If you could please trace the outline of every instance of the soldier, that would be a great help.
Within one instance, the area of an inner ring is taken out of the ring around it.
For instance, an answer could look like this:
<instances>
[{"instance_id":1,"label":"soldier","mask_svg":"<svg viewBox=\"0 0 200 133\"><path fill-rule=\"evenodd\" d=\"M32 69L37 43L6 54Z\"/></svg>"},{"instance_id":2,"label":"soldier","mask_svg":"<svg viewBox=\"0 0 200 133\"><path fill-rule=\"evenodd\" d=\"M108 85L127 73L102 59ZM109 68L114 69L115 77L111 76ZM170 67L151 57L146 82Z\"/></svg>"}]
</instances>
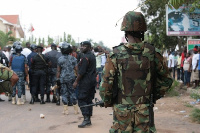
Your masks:
<instances>
[{"instance_id":1,"label":"soldier","mask_svg":"<svg viewBox=\"0 0 200 133\"><path fill-rule=\"evenodd\" d=\"M28 55L27 60L28 60L29 72L29 82L30 92L32 95L33 82L32 75L33 71L31 65L31 61L34 56L37 55L37 45L35 44L31 44L30 48L31 46L31 50L32 52ZM35 102L40 102L40 99L38 97L39 90L37 90L35 96L35 100L34 98Z\"/></svg>"},{"instance_id":2,"label":"soldier","mask_svg":"<svg viewBox=\"0 0 200 133\"><path fill-rule=\"evenodd\" d=\"M49 66L50 66L50 62L48 58L44 55L42 54L43 48L42 46L37 46L37 55L36 55L32 58L31 65L31 69L33 70L32 75L32 79L33 79L32 81L33 85L32 90L32 94L30 95L32 95L31 99L30 104L34 104L35 100L35 94L36 96L38 89L37 91L38 87L39 87L41 99L40 102L40 104L45 104L44 99L45 88L46 76L47 71Z\"/></svg>"},{"instance_id":3,"label":"soldier","mask_svg":"<svg viewBox=\"0 0 200 133\"><path fill-rule=\"evenodd\" d=\"M19 79L19 78L15 72L7 67L6 67L2 64L0 64L0 70L1 68L0 75L0 81L1 79L0 86L0 93L4 93L3 92L11 94L13 93L13 91L12 87L16 84Z\"/></svg>"},{"instance_id":4,"label":"soldier","mask_svg":"<svg viewBox=\"0 0 200 133\"><path fill-rule=\"evenodd\" d=\"M57 74L57 83L58 87L60 84L61 88L61 93L64 110L63 113L68 115L68 101L69 103L68 96L69 96L72 103L74 107L74 114L78 114L78 110L77 99L75 94L75 90L73 88L73 84L75 80L75 73L76 71L77 73L77 62L76 58L70 55L68 55L72 52L72 48L70 44L66 42L62 42L62 44L61 51L63 55L58 59ZM74 73L74 68L75 70L75 72Z\"/></svg>"},{"instance_id":5,"label":"soldier","mask_svg":"<svg viewBox=\"0 0 200 133\"><path fill-rule=\"evenodd\" d=\"M80 61L78 65L78 75L73 85L73 86L75 89L78 84L78 103L79 107L85 105L92 104L92 101L94 98L96 81L96 61L95 56L91 51L91 43L88 41L83 41L85 42L81 42L82 52L84 54ZM83 120L82 124L78 125L79 128L83 128L86 126L90 126L91 124L91 119L93 108L91 107L84 107L86 108L81 108L82 115L84 116L84 120Z\"/></svg>"},{"instance_id":6,"label":"soldier","mask_svg":"<svg viewBox=\"0 0 200 133\"><path fill-rule=\"evenodd\" d=\"M16 104L16 86L18 91L18 96L17 105L21 105L24 104L25 100L24 102L24 96L21 100L21 95L23 94L23 90L25 86L25 82L24 80L26 76L26 81L28 81L28 66L27 64L28 62L25 56L21 54L22 48L22 46L21 45L17 45L15 49L15 51L16 53L12 55L12 57L10 59L9 66L11 66L12 70L18 75L19 79L19 80L15 86L13 88L12 100L12 104Z\"/></svg>"},{"instance_id":7,"label":"soldier","mask_svg":"<svg viewBox=\"0 0 200 133\"><path fill-rule=\"evenodd\" d=\"M56 85L56 78L57 66L58 56L57 56L59 52L57 50L57 45L53 43L52 42L51 47L52 51L46 53L45 55L48 57L52 64L51 66L48 70L48 81L46 91L46 95L47 97L45 102L48 102L49 104L50 100L50 87ZM53 103L56 102L56 92L53 91L53 99L52 101ZM59 102L58 103L59 105Z\"/></svg>"},{"instance_id":8,"label":"soldier","mask_svg":"<svg viewBox=\"0 0 200 133\"><path fill-rule=\"evenodd\" d=\"M139 132L148 133L156 131L153 119L153 103L160 98L163 97L168 88L170 87L173 81L166 65L161 54L152 46L148 44L144 44L142 41L144 38L144 33L147 29L146 28L146 23L143 15L139 12L130 11L125 15L121 26L121 30L125 32L125 37L128 42L127 44L123 44L115 47L113 51L108 57L103 71L102 82L100 88L100 95L103 101L105 107L113 107L114 110L113 117L114 120L113 125L110 130L110 133L124 132L128 133Z\"/></svg>"}]
</instances>

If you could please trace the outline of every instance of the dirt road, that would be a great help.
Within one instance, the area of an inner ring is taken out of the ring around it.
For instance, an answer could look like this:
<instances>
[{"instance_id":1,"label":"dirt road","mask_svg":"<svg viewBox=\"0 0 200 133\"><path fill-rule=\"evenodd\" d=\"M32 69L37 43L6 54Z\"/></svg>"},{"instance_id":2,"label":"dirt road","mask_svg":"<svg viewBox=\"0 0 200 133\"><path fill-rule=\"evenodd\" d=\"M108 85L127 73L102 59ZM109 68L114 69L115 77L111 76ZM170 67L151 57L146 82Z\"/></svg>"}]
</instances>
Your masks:
<instances>
[{"instance_id":1,"label":"dirt road","mask_svg":"<svg viewBox=\"0 0 200 133\"><path fill-rule=\"evenodd\" d=\"M81 114L75 115L73 113L73 107L69 107L69 116L62 115L62 106L57 106L54 104L50 103L43 105L38 104L40 103L35 103L34 105L30 105L27 101L24 106L11 105L11 103L7 101L3 102L0 102L0 133L60 133L107 133L112 124L112 108L106 108L94 107L94 114L91 119L92 121L92 126L82 129L76 127L81 123L83 119ZM186 95L181 95L183 96L169 98L169 97L158 100L157 104L155 106L155 122L158 133L200 133L200 124L193 123L188 116L191 108L185 106L186 103L192 101L193 99ZM40 116L41 113L45 115L45 119L41 119ZM30 96L27 90L27 100L30 101ZM2 95L1 98L7 100L7 97ZM200 107L200 104L195 106ZM96 95L99 97L97 91ZM179 112L182 111L183 113Z\"/></svg>"}]
</instances>

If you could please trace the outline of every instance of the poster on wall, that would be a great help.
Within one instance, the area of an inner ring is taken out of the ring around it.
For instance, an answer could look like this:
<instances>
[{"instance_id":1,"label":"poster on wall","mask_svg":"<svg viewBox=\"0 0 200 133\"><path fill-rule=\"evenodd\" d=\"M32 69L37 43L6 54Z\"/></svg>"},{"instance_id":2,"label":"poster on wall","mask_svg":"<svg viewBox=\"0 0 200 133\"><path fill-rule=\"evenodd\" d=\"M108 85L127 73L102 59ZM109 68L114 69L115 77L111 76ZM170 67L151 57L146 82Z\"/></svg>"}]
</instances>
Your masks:
<instances>
[{"instance_id":1,"label":"poster on wall","mask_svg":"<svg viewBox=\"0 0 200 133\"><path fill-rule=\"evenodd\" d=\"M187 42L187 50L190 51L191 50L196 46L200 47L200 39L188 39Z\"/></svg>"},{"instance_id":2,"label":"poster on wall","mask_svg":"<svg viewBox=\"0 0 200 133\"><path fill-rule=\"evenodd\" d=\"M196 9L192 12L189 12L190 6L182 6L178 8L180 9L171 9L166 5L166 26L167 35L170 36L200 36L200 9Z\"/></svg>"}]
</instances>

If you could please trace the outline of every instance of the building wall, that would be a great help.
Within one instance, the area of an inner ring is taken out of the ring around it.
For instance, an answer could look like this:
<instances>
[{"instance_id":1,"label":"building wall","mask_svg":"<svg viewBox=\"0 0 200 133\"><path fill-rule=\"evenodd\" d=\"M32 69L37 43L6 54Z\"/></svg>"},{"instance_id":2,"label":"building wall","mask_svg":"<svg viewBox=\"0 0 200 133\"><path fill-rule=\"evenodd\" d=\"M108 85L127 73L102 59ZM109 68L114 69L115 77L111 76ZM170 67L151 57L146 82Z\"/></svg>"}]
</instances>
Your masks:
<instances>
[{"instance_id":1,"label":"building wall","mask_svg":"<svg viewBox=\"0 0 200 133\"><path fill-rule=\"evenodd\" d=\"M6 25L4 24L3 23L0 19L0 30L6 33Z\"/></svg>"}]
</instances>

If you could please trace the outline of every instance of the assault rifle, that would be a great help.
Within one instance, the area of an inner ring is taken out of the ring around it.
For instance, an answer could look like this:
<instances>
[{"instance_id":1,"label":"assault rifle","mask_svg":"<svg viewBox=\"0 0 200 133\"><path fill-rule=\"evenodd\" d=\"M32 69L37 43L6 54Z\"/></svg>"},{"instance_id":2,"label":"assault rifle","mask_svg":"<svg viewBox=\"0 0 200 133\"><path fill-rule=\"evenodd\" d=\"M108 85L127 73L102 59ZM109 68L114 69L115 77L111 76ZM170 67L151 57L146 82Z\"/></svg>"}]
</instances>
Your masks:
<instances>
[{"instance_id":1,"label":"assault rifle","mask_svg":"<svg viewBox=\"0 0 200 133\"><path fill-rule=\"evenodd\" d=\"M95 99L95 103L87 105L80 106L80 108L89 107L96 106L96 108L99 104L100 107L104 107L104 102L103 101L99 101L96 97Z\"/></svg>"}]
</instances>

